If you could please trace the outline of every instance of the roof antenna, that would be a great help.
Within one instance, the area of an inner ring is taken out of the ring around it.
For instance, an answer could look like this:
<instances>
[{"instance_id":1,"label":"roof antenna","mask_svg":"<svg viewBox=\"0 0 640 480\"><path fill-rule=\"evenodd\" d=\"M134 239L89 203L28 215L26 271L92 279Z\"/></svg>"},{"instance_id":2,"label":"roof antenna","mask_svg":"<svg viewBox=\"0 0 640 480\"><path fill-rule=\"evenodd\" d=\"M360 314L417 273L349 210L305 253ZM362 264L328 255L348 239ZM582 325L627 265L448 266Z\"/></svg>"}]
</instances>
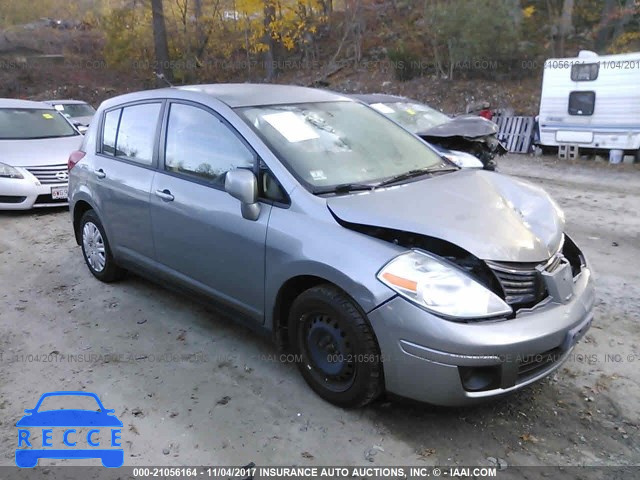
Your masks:
<instances>
[{"instance_id":1,"label":"roof antenna","mask_svg":"<svg viewBox=\"0 0 640 480\"><path fill-rule=\"evenodd\" d=\"M172 83L168 81L163 73L154 72L155 76L159 79L165 82L168 86L173 88L174 86Z\"/></svg>"}]
</instances>

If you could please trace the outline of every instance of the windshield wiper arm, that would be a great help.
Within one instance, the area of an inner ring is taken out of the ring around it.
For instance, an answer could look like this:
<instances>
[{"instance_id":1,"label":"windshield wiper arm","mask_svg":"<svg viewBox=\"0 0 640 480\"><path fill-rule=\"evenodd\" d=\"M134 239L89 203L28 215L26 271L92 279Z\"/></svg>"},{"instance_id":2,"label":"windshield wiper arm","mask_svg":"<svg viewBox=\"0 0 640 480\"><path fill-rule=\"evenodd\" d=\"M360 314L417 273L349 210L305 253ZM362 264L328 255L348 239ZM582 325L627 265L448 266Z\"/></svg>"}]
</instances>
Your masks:
<instances>
[{"instance_id":1,"label":"windshield wiper arm","mask_svg":"<svg viewBox=\"0 0 640 480\"><path fill-rule=\"evenodd\" d=\"M421 169L416 169L397 175L391 177L387 179L380 182L377 186L380 187L385 186L401 181L405 180L422 175L434 173L436 170L429 168L423 168Z\"/></svg>"},{"instance_id":2,"label":"windshield wiper arm","mask_svg":"<svg viewBox=\"0 0 640 480\"><path fill-rule=\"evenodd\" d=\"M314 193L319 194L334 193L338 194L343 193L347 193L357 191L367 191L374 190L379 184L353 183L345 183L333 187L325 188L319 188L314 191Z\"/></svg>"}]
</instances>

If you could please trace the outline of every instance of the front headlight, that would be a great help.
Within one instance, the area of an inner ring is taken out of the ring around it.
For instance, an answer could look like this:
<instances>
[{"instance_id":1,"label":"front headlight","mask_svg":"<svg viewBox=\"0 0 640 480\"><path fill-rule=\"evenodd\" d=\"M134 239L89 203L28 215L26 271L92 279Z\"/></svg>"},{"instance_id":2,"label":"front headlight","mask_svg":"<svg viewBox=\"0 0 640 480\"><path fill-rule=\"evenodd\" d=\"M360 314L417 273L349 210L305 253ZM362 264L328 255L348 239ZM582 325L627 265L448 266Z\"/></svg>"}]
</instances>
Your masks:
<instances>
[{"instance_id":1,"label":"front headlight","mask_svg":"<svg viewBox=\"0 0 640 480\"><path fill-rule=\"evenodd\" d=\"M454 319L475 319L508 315L512 313L512 309L497 295L479 283L464 271L444 260L421 251L414 250L400 255L388 263L378 274L378 279L405 298L435 313Z\"/></svg>"},{"instance_id":2,"label":"front headlight","mask_svg":"<svg viewBox=\"0 0 640 480\"><path fill-rule=\"evenodd\" d=\"M461 168L477 168L482 169L484 165L478 158L472 155L465 152L460 151L450 150L442 153L442 155L454 163Z\"/></svg>"},{"instance_id":3,"label":"front headlight","mask_svg":"<svg viewBox=\"0 0 640 480\"><path fill-rule=\"evenodd\" d=\"M20 179L24 178L22 174L15 168L9 165L0 162L0 178L7 178Z\"/></svg>"}]
</instances>

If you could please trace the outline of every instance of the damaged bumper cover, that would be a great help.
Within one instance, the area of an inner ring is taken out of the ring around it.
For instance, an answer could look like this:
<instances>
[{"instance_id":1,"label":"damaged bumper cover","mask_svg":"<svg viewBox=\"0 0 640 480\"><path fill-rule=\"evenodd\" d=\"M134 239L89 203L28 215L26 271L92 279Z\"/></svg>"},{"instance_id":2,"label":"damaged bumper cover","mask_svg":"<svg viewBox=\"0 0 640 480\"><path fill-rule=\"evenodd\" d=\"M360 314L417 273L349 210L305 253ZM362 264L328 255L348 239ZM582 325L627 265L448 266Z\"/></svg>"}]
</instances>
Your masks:
<instances>
[{"instance_id":1,"label":"damaged bumper cover","mask_svg":"<svg viewBox=\"0 0 640 480\"><path fill-rule=\"evenodd\" d=\"M460 323L442 319L398 296L368 314L376 334L385 363L385 378L387 391L419 401L448 406L466 405L514 391L543 378L558 368L569 358L576 343L587 331L593 319L594 289L592 272L586 265L574 279L574 294L568 302L560 303L549 297L534 308L518 312L515 318L501 321Z\"/></svg>"}]
</instances>

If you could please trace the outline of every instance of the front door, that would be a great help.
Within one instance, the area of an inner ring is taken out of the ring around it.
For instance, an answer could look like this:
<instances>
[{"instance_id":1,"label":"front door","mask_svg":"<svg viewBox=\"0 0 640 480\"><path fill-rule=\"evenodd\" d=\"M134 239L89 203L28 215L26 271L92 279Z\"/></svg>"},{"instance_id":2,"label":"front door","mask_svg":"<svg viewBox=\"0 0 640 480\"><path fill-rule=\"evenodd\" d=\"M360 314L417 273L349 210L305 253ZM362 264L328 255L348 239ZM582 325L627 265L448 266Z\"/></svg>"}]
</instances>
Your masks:
<instances>
[{"instance_id":1,"label":"front door","mask_svg":"<svg viewBox=\"0 0 640 480\"><path fill-rule=\"evenodd\" d=\"M151 190L151 217L157 262L170 274L182 282L203 291L261 321L264 313L265 246L267 227L271 206L265 203L256 222L242 218L239 202L224 191L225 173L234 168L254 168L257 160L256 155L232 128L211 111L193 104L174 102L168 106L160 150L163 162L155 176Z\"/></svg>"}]
</instances>

